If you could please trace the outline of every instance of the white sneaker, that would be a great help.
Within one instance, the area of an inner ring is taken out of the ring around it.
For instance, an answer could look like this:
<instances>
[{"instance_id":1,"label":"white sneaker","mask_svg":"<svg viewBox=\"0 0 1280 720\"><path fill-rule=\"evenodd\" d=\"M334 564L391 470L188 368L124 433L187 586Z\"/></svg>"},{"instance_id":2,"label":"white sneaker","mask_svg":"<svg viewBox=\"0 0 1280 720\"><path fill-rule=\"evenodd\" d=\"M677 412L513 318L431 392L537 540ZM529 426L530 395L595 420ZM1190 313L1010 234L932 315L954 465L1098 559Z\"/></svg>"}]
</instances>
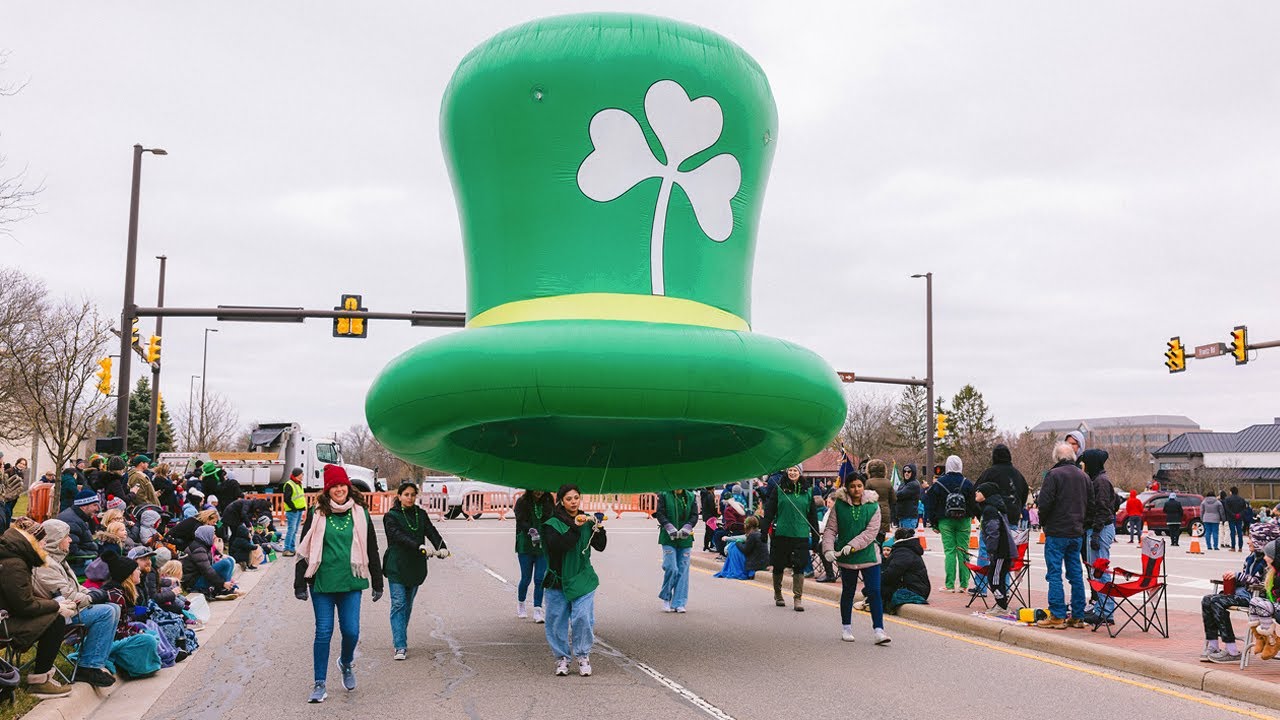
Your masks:
<instances>
[{"instance_id":1,"label":"white sneaker","mask_svg":"<svg viewBox=\"0 0 1280 720\"><path fill-rule=\"evenodd\" d=\"M533 609L533 618L534 622L540 624L545 622L545 618L544 611L542 607L535 606Z\"/></svg>"},{"instance_id":2,"label":"white sneaker","mask_svg":"<svg viewBox=\"0 0 1280 720\"><path fill-rule=\"evenodd\" d=\"M585 677L592 675L592 670L588 656L583 656L578 659L578 667L580 676Z\"/></svg>"},{"instance_id":3,"label":"white sneaker","mask_svg":"<svg viewBox=\"0 0 1280 720\"><path fill-rule=\"evenodd\" d=\"M842 641L847 642L855 642L855 637L851 629L851 626L842 626Z\"/></svg>"},{"instance_id":4,"label":"white sneaker","mask_svg":"<svg viewBox=\"0 0 1280 720\"><path fill-rule=\"evenodd\" d=\"M891 638L885 633L884 629L880 628L874 628L875 643L874 644L878 646L887 644L891 642Z\"/></svg>"},{"instance_id":5,"label":"white sneaker","mask_svg":"<svg viewBox=\"0 0 1280 720\"><path fill-rule=\"evenodd\" d=\"M569 659L566 657L561 657L557 662L555 673L556 676L567 676L569 673Z\"/></svg>"},{"instance_id":6,"label":"white sneaker","mask_svg":"<svg viewBox=\"0 0 1280 720\"><path fill-rule=\"evenodd\" d=\"M518 601L517 605L517 609L516 616L521 619L527 618L526 605L525 601Z\"/></svg>"},{"instance_id":7,"label":"white sneaker","mask_svg":"<svg viewBox=\"0 0 1280 720\"><path fill-rule=\"evenodd\" d=\"M687 612L685 607L681 606L683 607L678 607L674 609L674 613L675 612L679 614L683 614Z\"/></svg>"},{"instance_id":8,"label":"white sneaker","mask_svg":"<svg viewBox=\"0 0 1280 720\"><path fill-rule=\"evenodd\" d=\"M663 612L669 613L674 611L674 610L669 600L663 600Z\"/></svg>"},{"instance_id":9,"label":"white sneaker","mask_svg":"<svg viewBox=\"0 0 1280 720\"><path fill-rule=\"evenodd\" d=\"M407 650L402 648L395 650L393 658L396 661L401 661L406 660L407 656Z\"/></svg>"}]
</instances>

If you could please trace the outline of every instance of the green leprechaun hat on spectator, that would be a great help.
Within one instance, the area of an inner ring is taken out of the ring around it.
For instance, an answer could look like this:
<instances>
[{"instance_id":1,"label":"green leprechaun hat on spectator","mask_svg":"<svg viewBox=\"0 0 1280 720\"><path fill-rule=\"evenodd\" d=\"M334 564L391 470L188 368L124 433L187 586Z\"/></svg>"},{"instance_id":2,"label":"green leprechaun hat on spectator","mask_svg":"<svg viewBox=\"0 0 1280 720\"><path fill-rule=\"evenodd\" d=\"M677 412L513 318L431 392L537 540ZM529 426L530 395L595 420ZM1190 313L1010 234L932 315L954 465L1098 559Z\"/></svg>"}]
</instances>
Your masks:
<instances>
[{"instance_id":1,"label":"green leprechaun hat on spectator","mask_svg":"<svg viewBox=\"0 0 1280 720\"><path fill-rule=\"evenodd\" d=\"M554 489L564 482L579 482L585 492L633 492L690 487L760 475L809 457L824 448L843 423L847 406L836 374L819 356L796 345L750 332L750 290L756 230L777 133L777 113L766 77L753 59L731 42L702 28L647 16L596 14L543 19L500 33L464 57L445 94L441 112L442 140L452 175L467 255L468 329L423 344L394 360L375 381L365 402L369 426L384 446L410 463L511 486Z\"/></svg>"}]
</instances>

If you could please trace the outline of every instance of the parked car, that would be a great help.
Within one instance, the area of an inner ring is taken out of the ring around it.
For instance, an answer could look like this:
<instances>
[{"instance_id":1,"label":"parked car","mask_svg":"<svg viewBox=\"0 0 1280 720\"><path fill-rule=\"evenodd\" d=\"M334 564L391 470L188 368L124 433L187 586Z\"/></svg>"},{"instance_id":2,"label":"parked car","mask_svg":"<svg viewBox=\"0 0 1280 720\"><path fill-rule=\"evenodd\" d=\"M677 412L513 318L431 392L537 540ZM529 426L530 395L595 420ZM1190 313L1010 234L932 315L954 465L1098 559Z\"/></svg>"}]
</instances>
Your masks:
<instances>
[{"instance_id":1,"label":"parked car","mask_svg":"<svg viewBox=\"0 0 1280 720\"><path fill-rule=\"evenodd\" d=\"M1164 505L1169 495L1168 491L1146 491L1138 494L1144 508L1143 515L1144 528L1149 528L1159 535L1165 534L1166 520ZM1202 537L1204 530L1201 518L1201 509L1202 495L1174 491L1183 507L1183 531L1194 537ZM1118 534L1124 532L1127 518L1124 502L1121 502L1117 515L1116 524ZM1127 501L1127 492L1123 497Z\"/></svg>"}]
</instances>

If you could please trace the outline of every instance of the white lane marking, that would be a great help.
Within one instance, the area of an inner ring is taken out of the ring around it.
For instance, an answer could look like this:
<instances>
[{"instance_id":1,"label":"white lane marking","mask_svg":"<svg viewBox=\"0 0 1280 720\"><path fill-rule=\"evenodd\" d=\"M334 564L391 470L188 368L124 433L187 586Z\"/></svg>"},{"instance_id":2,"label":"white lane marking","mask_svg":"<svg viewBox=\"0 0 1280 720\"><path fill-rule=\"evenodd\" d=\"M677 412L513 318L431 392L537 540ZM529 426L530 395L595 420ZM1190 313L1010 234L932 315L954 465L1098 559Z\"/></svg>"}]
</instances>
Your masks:
<instances>
[{"instance_id":1,"label":"white lane marking","mask_svg":"<svg viewBox=\"0 0 1280 720\"><path fill-rule=\"evenodd\" d=\"M648 665L631 658L602 640L597 635L596 644L606 650L612 655L629 663L659 683L717 720L736 720L731 716L702 698L695 693ZM510 584L507 580L486 566L481 565L484 571L504 584Z\"/></svg>"}]
</instances>

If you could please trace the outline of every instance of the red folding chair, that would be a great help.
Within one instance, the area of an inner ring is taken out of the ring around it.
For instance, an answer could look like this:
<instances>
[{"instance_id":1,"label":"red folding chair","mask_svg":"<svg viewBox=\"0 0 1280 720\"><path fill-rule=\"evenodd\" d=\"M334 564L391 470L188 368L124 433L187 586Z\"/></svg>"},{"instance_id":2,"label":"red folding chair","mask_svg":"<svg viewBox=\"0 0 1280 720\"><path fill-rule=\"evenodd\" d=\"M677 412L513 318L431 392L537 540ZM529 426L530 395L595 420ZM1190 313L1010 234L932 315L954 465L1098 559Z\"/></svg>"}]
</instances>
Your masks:
<instances>
[{"instance_id":1,"label":"red folding chair","mask_svg":"<svg viewBox=\"0 0 1280 720\"><path fill-rule=\"evenodd\" d=\"M1031 607L1031 584L1029 546L1029 529L1020 528L1013 531L1014 540L1017 545L1017 555L1006 570L1011 577L1008 587L1010 595L1010 606L1023 607ZM980 565L966 562L966 565L974 575L988 575L990 565ZM991 606L984 594L971 593L969 602L965 606L969 607L977 600L981 600L985 609Z\"/></svg>"},{"instance_id":2,"label":"red folding chair","mask_svg":"<svg viewBox=\"0 0 1280 720\"><path fill-rule=\"evenodd\" d=\"M1142 572L1136 573L1118 567L1109 569L1113 577L1108 581L1090 578L1090 585L1098 595L1100 603L1110 600L1114 603L1114 612L1124 616L1124 622L1108 625L1109 636L1114 637L1130 624L1134 624L1146 633L1153 628L1164 637L1168 639L1167 572L1164 561L1165 555L1165 543L1150 532L1141 537ZM1100 614L1093 628L1095 632L1104 621ZM1117 582L1120 576L1127 578L1124 582Z\"/></svg>"}]
</instances>

